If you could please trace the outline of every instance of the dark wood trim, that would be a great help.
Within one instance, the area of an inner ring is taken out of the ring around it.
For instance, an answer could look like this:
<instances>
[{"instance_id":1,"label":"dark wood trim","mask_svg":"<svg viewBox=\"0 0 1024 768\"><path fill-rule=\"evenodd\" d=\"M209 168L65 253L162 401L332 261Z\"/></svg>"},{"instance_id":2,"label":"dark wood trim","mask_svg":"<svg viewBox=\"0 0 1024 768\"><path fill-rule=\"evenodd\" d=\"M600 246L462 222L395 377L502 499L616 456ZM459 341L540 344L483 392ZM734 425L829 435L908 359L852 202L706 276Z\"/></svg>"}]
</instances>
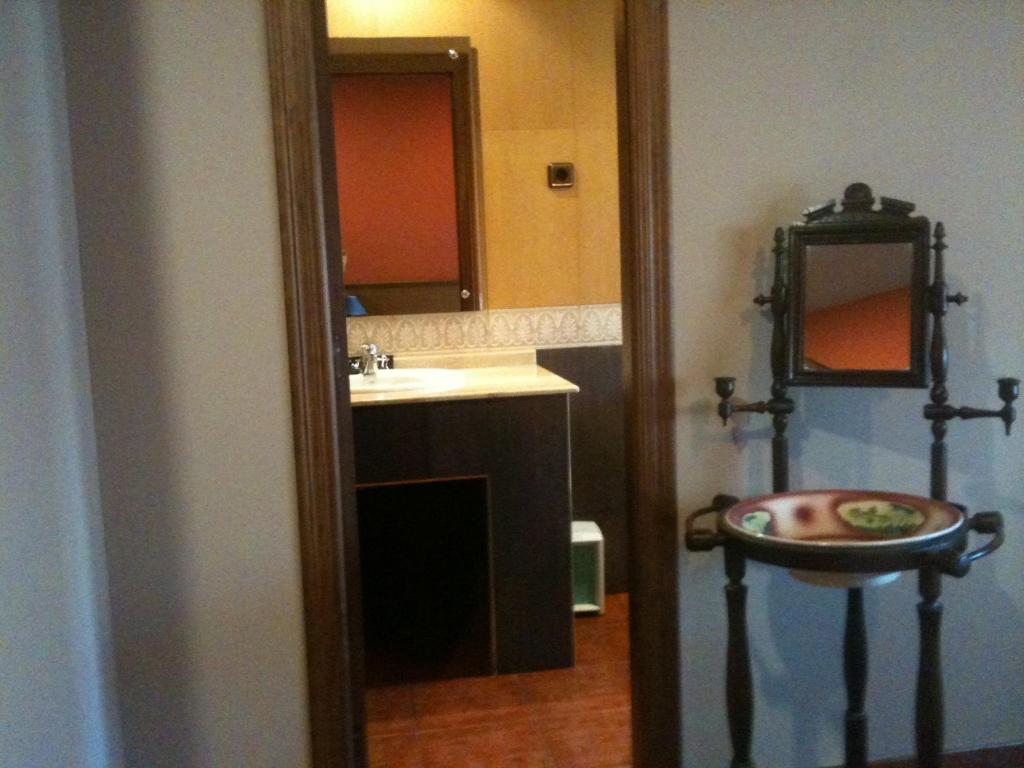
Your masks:
<instances>
[{"instance_id":1,"label":"dark wood trim","mask_svg":"<svg viewBox=\"0 0 1024 768\"><path fill-rule=\"evenodd\" d=\"M453 74L466 67L464 57L452 60L443 52L420 53L375 51L366 53L336 52L329 53L329 67L332 74L430 74L442 73ZM331 39L329 42L333 50L338 39Z\"/></svg>"},{"instance_id":2,"label":"dark wood trim","mask_svg":"<svg viewBox=\"0 0 1024 768\"><path fill-rule=\"evenodd\" d=\"M847 590L847 606L844 639L844 676L847 692L847 709L845 717L845 748L848 768L864 768L867 762L867 740L868 722L865 707L868 670L868 651L863 589L856 588Z\"/></svg>"},{"instance_id":3,"label":"dark wood trim","mask_svg":"<svg viewBox=\"0 0 1024 768\"><path fill-rule=\"evenodd\" d=\"M945 768L1007 768L1024 765L1024 745L1014 745L953 753L948 753L943 756L943 764ZM873 762L869 763L869 768L918 768L918 762L916 757L896 760Z\"/></svg>"},{"instance_id":4,"label":"dark wood trim","mask_svg":"<svg viewBox=\"0 0 1024 768\"><path fill-rule=\"evenodd\" d=\"M537 349L536 356L538 365L578 385L581 391L569 397L573 520L596 522L604 536L605 589L608 594L629 592L628 558L629 546L626 482L624 391L621 344Z\"/></svg>"},{"instance_id":5,"label":"dark wood trim","mask_svg":"<svg viewBox=\"0 0 1024 768\"><path fill-rule=\"evenodd\" d=\"M346 355L344 314L331 317L331 306L343 307L343 297L329 287L341 283L330 279L330 272L341 267L340 246L333 156L320 156L323 138L331 129L326 71L326 22L324 4L307 0L265 0L271 98L285 290L306 643L311 764L319 768L354 768L365 764L365 720L362 689L362 636L358 597L358 540L355 511L350 408L337 408L338 402L348 403L346 365L336 378L334 355Z\"/></svg>"},{"instance_id":6,"label":"dark wood trim","mask_svg":"<svg viewBox=\"0 0 1024 768\"><path fill-rule=\"evenodd\" d=\"M369 53L378 53L382 51L389 53L412 53L416 54L445 52L449 49L466 50L470 45L470 38L466 36L439 36L437 37L388 37L384 38L354 37L330 38L328 44L328 54Z\"/></svg>"},{"instance_id":7,"label":"dark wood trim","mask_svg":"<svg viewBox=\"0 0 1024 768\"><path fill-rule=\"evenodd\" d=\"M457 279L446 282L438 281L420 282L370 283L350 284L346 286L347 296L356 298L369 315L404 315L443 312L457 312L462 311L460 295L461 284Z\"/></svg>"},{"instance_id":8,"label":"dark wood trim","mask_svg":"<svg viewBox=\"0 0 1024 768\"><path fill-rule=\"evenodd\" d=\"M409 52L407 44L397 44L394 51L388 49L388 38L373 39L374 52L353 52L349 39L337 38L329 40L329 67L331 73L356 74L411 74L445 73L451 75L452 101L452 124L460 289L469 291L469 296L459 299L462 312L483 309L482 262L482 237L478 227L482 188L478 166L479 100L475 49L467 46L453 47L442 41L445 47L435 52ZM455 51L458 57L452 58L448 51Z\"/></svg>"},{"instance_id":9,"label":"dark wood trim","mask_svg":"<svg viewBox=\"0 0 1024 768\"><path fill-rule=\"evenodd\" d=\"M334 363L345 356L345 317L330 308L344 306L333 156L320 155L331 136L324 6L316 0L264 0L267 23L272 105L285 282L307 650L312 766L316 768L362 768L366 765L362 675L362 624L358 600L358 540L355 516L351 418L344 365ZM665 0L620 0L617 38L624 345L627 395L627 458L630 478L631 596L631 655L633 688L634 764L637 768L678 768L682 765L678 580L678 523L675 488L674 407L670 289L667 79L667 16Z\"/></svg>"},{"instance_id":10,"label":"dark wood trim","mask_svg":"<svg viewBox=\"0 0 1024 768\"><path fill-rule=\"evenodd\" d=\"M620 6L617 37L623 333L624 368L626 387L626 442L630 508L630 603L634 757L635 768L677 768L682 765L682 717L678 590L679 531L676 495L674 413L675 404L670 273L670 247L667 12L665 0L624 0Z\"/></svg>"}]
</instances>

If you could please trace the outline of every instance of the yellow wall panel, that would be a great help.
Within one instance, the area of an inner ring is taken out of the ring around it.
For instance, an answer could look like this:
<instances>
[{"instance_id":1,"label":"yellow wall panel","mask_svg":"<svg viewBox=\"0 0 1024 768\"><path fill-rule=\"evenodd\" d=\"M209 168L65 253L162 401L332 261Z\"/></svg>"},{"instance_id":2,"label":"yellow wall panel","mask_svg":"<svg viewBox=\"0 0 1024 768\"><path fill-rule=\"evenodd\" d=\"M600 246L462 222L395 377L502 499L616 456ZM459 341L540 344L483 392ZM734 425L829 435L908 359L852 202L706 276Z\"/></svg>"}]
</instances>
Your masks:
<instances>
[{"instance_id":1,"label":"yellow wall panel","mask_svg":"<svg viewBox=\"0 0 1024 768\"><path fill-rule=\"evenodd\" d=\"M328 34L332 37L372 37L379 36L376 9L374 0L328 0L326 7Z\"/></svg>"},{"instance_id":2,"label":"yellow wall panel","mask_svg":"<svg viewBox=\"0 0 1024 768\"><path fill-rule=\"evenodd\" d=\"M421 37L472 36L485 21L480 18L486 10L478 0L376 0L379 36L417 36Z\"/></svg>"},{"instance_id":3,"label":"yellow wall panel","mask_svg":"<svg viewBox=\"0 0 1024 768\"><path fill-rule=\"evenodd\" d=\"M620 298L620 249L619 245L617 132L614 127L577 130L577 187L579 195L579 300L581 304L618 302Z\"/></svg>"},{"instance_id":4,"label":"yellow wall panel","mask_svg":"<svg viewBox=\"0 0 1024 768\"><path fill-rule=\"evenodd\" d=\"M544 130L540 131L489 131L484 147L487 268L487 306L491 308L563 305L577 303L579 278L578 269L578 196L575 189L553 190L546 185L546 158L572 158L575 147L575 133L570 130Z\"/></svg>"},{"instance_id":5,"label":"yellow wall panel","mask_svg":"<svg viewBox=\"0 0 1024 768\"><path fill-rule=\"evenodd\" d=\"M573 3L562 0L518 0L514 2L495 2L486 3L485 23L472 35L479 54L481 90L481 117L483 130L573 128L574 122L571 96L573 75L571 36L573 20Z\"/></svg>"},{"instance_id":6,"label":"yellow wall panel","mask_svg":"<svg viewBox=\"0 0 1024 768\"><path fill-rule=\"evenodd\" d=\"M572 13L571 38L573 61L573 99L576 128L617 128L616 95L615 26L615 0L576 0Z\"/></svg>"}]
</instances>

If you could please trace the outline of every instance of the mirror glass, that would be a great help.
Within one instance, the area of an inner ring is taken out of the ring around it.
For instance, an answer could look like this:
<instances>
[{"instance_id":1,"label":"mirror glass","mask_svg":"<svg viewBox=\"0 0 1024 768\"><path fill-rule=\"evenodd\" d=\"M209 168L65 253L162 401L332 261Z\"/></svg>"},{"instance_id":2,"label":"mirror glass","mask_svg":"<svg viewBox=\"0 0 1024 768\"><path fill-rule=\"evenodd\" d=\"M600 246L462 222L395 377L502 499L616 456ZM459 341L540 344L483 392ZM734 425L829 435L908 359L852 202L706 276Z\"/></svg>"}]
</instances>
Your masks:
<instances>
[{"instance_id":1,"label":"mirror glass","mask_svg":"<svg viewBox=\"0 0 1024 768\"><path fill-rule=\"evenodd\" d=\"M441 73L405 74L375 73L371 74L333 74L332 79L340 208L349 290L370 314L397 314L438 311L460 311L460 284L452 122L451 76Z\"/></svg>"},{"instance_id":2,"label":"mirror glass","mask_svg":"<svg viewBox=\"0 0 1024 768\"><path fill-rule=\"evenodd\" d=\"M477 192L474 157L474 52L466 46L430 53L366 49L366 41L337 40L329 58L337 181L349 314L407 314L469 310L481 307L478 273Z\"/></svg>"},{"instance_id":3,"label":"mirror glass","mask_svg":"<svg viewBox=\"0 0 1024 768\"><path fill-rule=\"evenodd\" d=\"M475 225L478 250L475 306L460 308L493 310L619 303L620 297L618 134L615 53L615 19L620 4L607 0L564 3L545 0L332 0L327 4L330 51L415 54L452 50L474 52L471 74L475 112L470 119L478 200ZM364 201L383 198L390 204L406 194L408 183L371 176L369 181L354 181L346 193L344 179L339 179L342 192ZM409 118L407 114L368 135L378 152L395 142L391 126ZM351 271L361 257L347 224L341 235ZM336 117L364 99L357 93L335 100ZM451 272L416 276L424 282L447 283ZM549 177L549 166L562 167L572 164L571 175ZM369 285L378 277L355 275L360 284ZM404 216L390 216L382 232ZM456 106L462 100L457 83L453 93ZM366 289L351 289L361 300ZM426 170L416 176L427 181ZM461 185L456 173L456 195Z\"/></svg>"},{"instance_id":4,"label":"mirror glass","mask_svg":"<svg viewBox=\"0 0 1024 768\"><path fill-rule=\"evenodd\" d=\"M805 251L805 281L802 325L803 331L802 358L798 365L803 372L836 370L851 371L910 371L911 365L912 322L911 315L911 290L914 261L914 245L909 242L859 243L807 245Z\"/></svg>"}]
</instances>

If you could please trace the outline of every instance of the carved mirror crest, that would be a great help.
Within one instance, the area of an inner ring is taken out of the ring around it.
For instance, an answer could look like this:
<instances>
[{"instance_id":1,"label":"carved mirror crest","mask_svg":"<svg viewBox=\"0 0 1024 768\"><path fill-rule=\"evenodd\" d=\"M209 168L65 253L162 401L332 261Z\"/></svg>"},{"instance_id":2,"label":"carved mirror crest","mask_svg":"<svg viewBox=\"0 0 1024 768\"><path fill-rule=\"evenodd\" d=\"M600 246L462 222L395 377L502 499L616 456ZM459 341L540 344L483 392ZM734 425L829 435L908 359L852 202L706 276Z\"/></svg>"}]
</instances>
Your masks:
<instances>
[{"instance_id":1,"label":"carved mirror crest","mask_svg":"<svg viewBox=\"0 0 1024 768\"><path fill-rule=\"evenodd\" d=\"M926 387L926 324L929 271L929 222L925 217L911 216L914 204L881 196L878 207L869 186L859 183L848 186L839 211L835 200L803 211L804 222L791 226L788 233L789 331L787 338L787 384L809 386Z\"/></svg>"}]
</instances>

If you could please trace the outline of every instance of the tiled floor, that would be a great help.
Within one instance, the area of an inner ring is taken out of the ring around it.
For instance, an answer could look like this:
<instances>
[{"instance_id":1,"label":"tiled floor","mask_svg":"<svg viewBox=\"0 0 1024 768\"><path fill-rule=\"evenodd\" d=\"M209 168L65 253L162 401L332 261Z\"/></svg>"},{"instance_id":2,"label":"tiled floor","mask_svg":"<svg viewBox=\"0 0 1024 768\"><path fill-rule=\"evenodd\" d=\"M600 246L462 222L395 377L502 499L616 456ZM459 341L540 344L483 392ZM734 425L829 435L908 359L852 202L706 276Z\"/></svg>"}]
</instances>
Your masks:
<instances>
[{"instance_id":1,"label":"tiled floor","mask_svg":"<svg viewBox=\"0 0 1024 768\"><path fill-rule=\"evenodd\" d=\"M368 736L371 768L629 768L631 747L628 645L628 603L626 594L609 596L605 616L576 619L576 668L526 674L471 678L371 689L367 691Z\"/></svg>"}]
</instances>

